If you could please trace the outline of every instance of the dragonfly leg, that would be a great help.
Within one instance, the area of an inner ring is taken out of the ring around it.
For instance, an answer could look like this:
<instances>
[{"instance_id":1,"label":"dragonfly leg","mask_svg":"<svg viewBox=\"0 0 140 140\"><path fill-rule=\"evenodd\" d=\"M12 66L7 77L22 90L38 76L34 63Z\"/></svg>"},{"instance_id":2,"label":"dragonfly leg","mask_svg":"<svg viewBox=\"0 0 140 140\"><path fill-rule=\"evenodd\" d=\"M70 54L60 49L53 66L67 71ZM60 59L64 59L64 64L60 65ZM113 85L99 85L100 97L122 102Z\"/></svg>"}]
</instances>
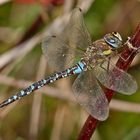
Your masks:
<instances>
[{"instance_id":1,"label":"dragonfly leg","mask_svg":"<svg viewBox=\"0 0 140 140\"><path fill-rule=\"evenodd\" d=\"M100 67L108 73L109 71L111 58L110 56L107 60L107 65L106 69L103 65L104 61L100 64Z\"/></svg>"},{"instance_id":2,"label":"dragonfly leg","mask_svg":"<svg viewBox=\"0 0 140 140\"><path fill-rule=\"evenodd\" d=\"M139 53L140 49L139 48L133 47L132 43L130 43L130 39L132 38L128 37L127 41L124 43L130 48L128 49L133 49L134 51L138 51Z\"/></svg>"},{"instance_id":3,"label":"dragonfly leg","mask_svg":"<svg viewBox=\"0 0 140 140\"><path fill-rule=\"evenodd\" d=\"M132 47L134 46L130 43L130 39L132 38L128 37L127 41L125 42L125 46L126 44L131 51L132 48L133 51L132 52L127 59L123 58L119 53L118 55L124 62L128 61L134 52L139 53L140 52L140 48L138 48Z\"/></svg>"},{"instance_id":4,"label":"dragonfly leg","mask_svg":"<svg viewBox=\"0 0 140 140\"><path fill-rule=\"evenodd\" d=\"M127 59L123 58L120 54L117 54L119 57L120 58L125 62L127 62L130 58L132 56L133 52L128 56L130 57L125 58Z\"/></svg>"},{"instance_id":5,"label":"dragonfly leg","mask_svg":"<svg viewBox=\"0 0 140 140\"><path fill-rule=\"evenodd\" d=\"M104 62L103 61L100 65L101 68L107 72L107 70L103 65ZM107 67L108 67L108 66L107 65Z\"/></svg>"},{"instance_id":6,"label":"dragonfly leg","mask_svg":"<svg viewBox=\"0 0 140 140\"><path fill-rule=\"evenodd\" d=\"M109 69L111 58L110 56L109 59L107 62L107 72L109 72Z\"/></svg>"}]
</instances>

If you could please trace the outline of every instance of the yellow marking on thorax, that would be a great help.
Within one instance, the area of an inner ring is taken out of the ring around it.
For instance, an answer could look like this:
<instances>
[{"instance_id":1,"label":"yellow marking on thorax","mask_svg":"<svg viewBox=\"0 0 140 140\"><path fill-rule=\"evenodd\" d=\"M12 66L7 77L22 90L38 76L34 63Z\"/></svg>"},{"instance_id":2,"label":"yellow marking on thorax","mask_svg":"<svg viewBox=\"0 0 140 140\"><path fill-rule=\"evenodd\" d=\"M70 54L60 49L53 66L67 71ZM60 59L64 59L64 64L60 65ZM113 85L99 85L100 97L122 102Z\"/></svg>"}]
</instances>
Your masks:
<instances>
[{"instance_id":1,"label":"yellow marking on thorax","mask_svg":"<svg viewBox=\"0 0 140 140\"><path fill-rule=\"evenodd\" d=\"M103 51L103 54L106 55L110 55L112 52L110 49L108 50Z\"/></svg>"}]
</instances>

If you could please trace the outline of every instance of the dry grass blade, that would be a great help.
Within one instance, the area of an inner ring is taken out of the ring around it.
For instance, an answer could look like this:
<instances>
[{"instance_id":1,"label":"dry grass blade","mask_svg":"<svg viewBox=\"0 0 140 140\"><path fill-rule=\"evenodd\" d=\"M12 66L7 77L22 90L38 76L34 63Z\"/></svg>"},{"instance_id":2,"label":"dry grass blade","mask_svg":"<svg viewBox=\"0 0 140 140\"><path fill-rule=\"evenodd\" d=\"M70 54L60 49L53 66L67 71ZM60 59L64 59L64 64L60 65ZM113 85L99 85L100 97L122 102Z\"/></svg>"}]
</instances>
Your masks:
<instances>
[{"instance_id":1,"label":"dry grass blade","mask_svg":"<svg viewBox=\"0 0 140 140\"><path fill-rule=\"evenodd\" d=\"M51 137L50 135L50 140L61 140L61 134L63 126L64 117L66 109L65 107L58 107L55 114L54 123L52 130Z\"/></svg>"},{"instance_id":2,"label":"dry grass blade","mask_svg":"<svg viewBox=\"0 0 140 140\"><path fill-rule=\"evenodd\" d=\"M123 112L127 112L140 113L140 104L138 103L133 103L126 101L128 102L124 101L116 100L112 100L110 104L110 108L114 110L122 111Z\"/></svg>"},{"instance_id":3,"label":"dry grass blade","mask_svg":"<svg viewBox=\"0 0 140 140\"><path fill-rule=\"evenodd\" d=\"M40 112L42 99L42 94L34 94L34 96L32 106L31 112L30 125L29 135L30 139L34 140L38 139L37 138L38 133L39 125ZM40 59L40 62L38 71L36 80L39 80L43 78L45 74L46 66L47 62L46 64L46 60L43 55Z\"/></svg>"},{"instance_id":4,"label":"dry grass blade","mask_svg":"<svg viewBox=\"0 0 140 140\"><path fill-rule=\"evenodd\" d=\"M42 36L42 34L38 35L34 37L26 42L25 42L22 44L7 52L0 56L0 69L2 68L7 64L21 56L27 54L33 47L40 42L41 42Z\"/></svg>"}]
</instances>

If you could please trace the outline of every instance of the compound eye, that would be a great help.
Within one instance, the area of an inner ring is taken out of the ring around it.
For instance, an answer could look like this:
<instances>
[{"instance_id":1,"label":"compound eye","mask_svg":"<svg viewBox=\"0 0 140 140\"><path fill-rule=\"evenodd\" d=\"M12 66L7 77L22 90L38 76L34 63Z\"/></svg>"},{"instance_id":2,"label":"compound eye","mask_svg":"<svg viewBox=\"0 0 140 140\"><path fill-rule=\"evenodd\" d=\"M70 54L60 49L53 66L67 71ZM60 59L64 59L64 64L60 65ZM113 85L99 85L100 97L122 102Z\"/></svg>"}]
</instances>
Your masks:
<instances>
[{"instance_id":1,"label":"compound eye","mask_svg":"<svg viewBox=\"0 0 140 140\"><path fill-rule=\"evenodd\" d=\"M114 44L115 42L114 38L112 37L108 38L108 40L109 42Z\"/></svg>"},{"instance_id":2,"label":"compound eye","mask_svg":"<svg viewBox=\"0 0 140 140\"><path fill-rule=\"evenodd\" d=\"M119 39L120 38L118 38L113 34L114 35L110 34L106 34L104 37L105 42L110 45L110 47L114 50L120 47L122 43L121 42ZM117 35L118 35L118 34L117 33Z\"/></svg>"},{"instance_id":3,"label":"compound eye","mask_svg":"<svg viewBox=\"0 0 140 140\"><path fill-rule=\"evenodd\" d=\"M112 37L111 37L106 40L108 40L108 44L110 44L110 45L113 49L117 48L117 46L116 39Z\"/></svg>"}]
</instances>

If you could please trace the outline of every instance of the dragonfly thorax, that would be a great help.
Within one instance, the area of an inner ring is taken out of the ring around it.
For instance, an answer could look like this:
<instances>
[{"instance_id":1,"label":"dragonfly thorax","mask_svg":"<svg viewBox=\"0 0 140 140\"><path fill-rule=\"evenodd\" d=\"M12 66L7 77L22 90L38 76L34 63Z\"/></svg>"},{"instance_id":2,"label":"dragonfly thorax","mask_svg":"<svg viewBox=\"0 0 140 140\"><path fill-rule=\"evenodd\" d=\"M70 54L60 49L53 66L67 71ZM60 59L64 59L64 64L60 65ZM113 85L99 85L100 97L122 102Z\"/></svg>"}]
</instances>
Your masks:
<instances>
[{"instance_id":1,"label":"dragonfly thorax","mask_svg":"<svg viewBox=\"0 0 140 140\"><path fill-rule=\"evenodd\" d=\"M84 58L83 58L87 65L88 70L89 68L93 68L99 64L100 64L104 61L107 60L105 59L112 55L113 52L110 47L104 40L105 39L102 39L98 40L92 43L92 45L88 47L84 55Z\"/></svg>"},{"instance_id":2,"label":"dragonfly thorax","mask_svg":"<svg viewBox=\"0 0 140 140\"><path fill-rule=\"evenodd\" d=\"M87 64L87 67L92 68L106 60L106 58L111 56L112 54L117 52L122 46L122 39L119 33L115 32L111 32L113 33L106 34L103 38L96 41L92 43L93 44L89 46L86 51L84 55L84 59Z\"/></svg>"}]
</instances>

